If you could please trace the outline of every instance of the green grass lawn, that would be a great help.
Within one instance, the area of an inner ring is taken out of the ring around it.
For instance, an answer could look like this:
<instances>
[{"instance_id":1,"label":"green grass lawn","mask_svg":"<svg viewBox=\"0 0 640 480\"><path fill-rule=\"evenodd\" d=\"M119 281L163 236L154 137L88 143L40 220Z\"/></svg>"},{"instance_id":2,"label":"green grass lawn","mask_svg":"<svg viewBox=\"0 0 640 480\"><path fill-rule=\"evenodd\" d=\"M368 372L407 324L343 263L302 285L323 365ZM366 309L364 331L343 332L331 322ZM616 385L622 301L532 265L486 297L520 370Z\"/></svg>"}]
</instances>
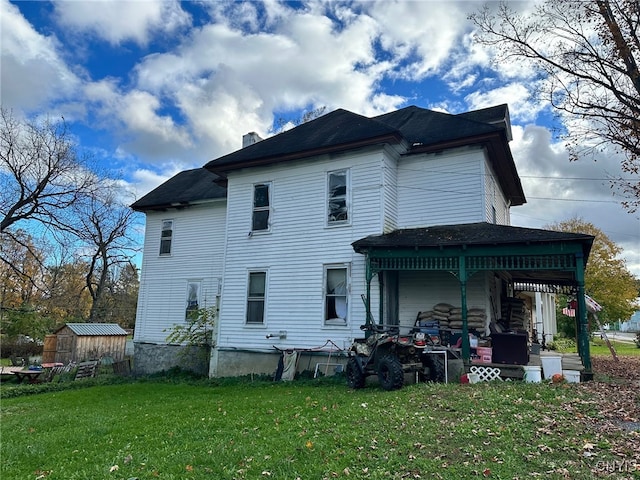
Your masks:
<instances>
[{"instance_id":1,"label":"green grass lawn","mask_svg":"<svg viewBox=\"0 0 640 480\"><path fill-rule=\"evenodd\" d=\"M224 384L148 381L99 386L3 399L1 403L1 461L0 474L1 479L236 479L351 479L426 478L463 479L474 478L519 479L532 478L582 479L597 478L592 471L615 457L608 443L574 421L577 416L594 416L594 405L576 385L529 384L514 382L468 385L419 384L389 393L372 386L354 392L341 383L325 380L318 383L300 382L274 384L266 382Z\"/></svg>"},{"instance_id":2,"label":"green grass lawn","mask_svg":"<svg viewBox=\"0 0 640 480\"><path fill-rule=\"evenodd\" d=\"M615 350L617 355L622 356L640 356L640 349L633 343L626 342L610 341ZM590 343L590 352L594 355L612 355L605 341L596 336Z\"/></svg>"},{"instance_id":3,"label":"green grass lawn","mask_svg":"<svg viewBox=\"0 0 640 480\"><path fill-rule=\"evenodd\" d=\"M617 355L622 356L640 356L640 348L637 347L635 343L616 341L610 341L615 350ZM604 339L600 339L599 334L595 333L590 341L590 355L604 355L611 356L611 353ZM554 342L560 352L567 353L573 353L577 352L576 343L574 339L567 339L561 338Z\"/></svg>"}]
</instances>

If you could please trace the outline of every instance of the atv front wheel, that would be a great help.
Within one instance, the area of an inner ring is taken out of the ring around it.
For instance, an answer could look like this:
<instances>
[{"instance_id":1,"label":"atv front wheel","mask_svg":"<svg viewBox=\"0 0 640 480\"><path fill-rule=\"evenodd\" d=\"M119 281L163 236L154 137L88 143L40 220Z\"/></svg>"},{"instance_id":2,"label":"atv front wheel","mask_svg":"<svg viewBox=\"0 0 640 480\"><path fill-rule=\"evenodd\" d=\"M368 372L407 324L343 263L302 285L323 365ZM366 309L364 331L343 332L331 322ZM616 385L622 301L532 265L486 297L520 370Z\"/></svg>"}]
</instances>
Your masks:
<instances>
[{"instance_id":1,"label":"atv front wheel","mask_svg":"<svg viewBox=\"0 0 640 480\"><path fill-rule=\"evenodd\" d=\"M445 382L445 362L447 361L443 355L437 354L435 355L428 355L429 376L429 380L433 382Z\"/></svg>"},{"instance_id":2,"label":"atv front wheel","mask_svg":"<svg viewBox=\"0 0 640 480\"><path fill-rule=\"evenodd\" d=\"M365 387L365 381L366 377L359 366L358 361L355 357L349 357L346 367L346 373L347 383L350 388L355 389L359 389Z\"/></svg>"},{"instance_id":3,"label":"atv front wheel","mask_svg":"<svg viewBox=\"0 0 640 480\"><path fill-rule=\"evenodd\" d=\"M388 391L402 388L404 381L404 374L401 362L396 355L386 355L379 361L378 368L378 376L380 385L383 389Z\"/></svg>"}]
</instances>

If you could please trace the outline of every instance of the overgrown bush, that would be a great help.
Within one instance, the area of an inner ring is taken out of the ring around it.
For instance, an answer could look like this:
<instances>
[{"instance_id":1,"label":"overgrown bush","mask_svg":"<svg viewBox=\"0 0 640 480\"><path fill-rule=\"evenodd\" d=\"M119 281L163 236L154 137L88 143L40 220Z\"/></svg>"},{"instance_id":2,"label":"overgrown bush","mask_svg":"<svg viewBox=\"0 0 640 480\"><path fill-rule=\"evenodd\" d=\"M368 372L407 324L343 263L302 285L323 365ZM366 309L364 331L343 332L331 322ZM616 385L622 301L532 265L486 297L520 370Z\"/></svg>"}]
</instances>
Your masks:
<instances>
[{"instance_id":1,"label":"overgrown bush","mask_svg":"<svg viewBox=\"0 0 640 480\"><path fill-rule=\"evenodd\" d=\"M0 354L1 358L21 357L26 358L33 356L41 356L43 353L43 346L39 345L35 342L15 343L8 343L2 342L0 349Z\"/></svg>"},{"instance_id":2,"label":"overgrown bush","mask_svg":"<svg viewBox=\"0 0 640 480\"><path fill-rule=\"evenodd\" d=\"M637 348L640 348L640 332L639 332L637 333L636 334L636 339L635 341Z\"/></svg>"},{"instance_id":3,"label":"overgrown bush","mask_svg":"<svg viewBox=\"0 0 640 480\"><path fill-rule=\"evenodd\" d=\"M215 346L213 335L217 316L217 310L214 305L213 307L203 308L191 311L187 317L184 324L174 325L172 328L163 330L170 332L166 339L169 344L176 344L184 346L178 354L180 358L181 366L186 369L201 373L208 377L209 360L211 348Z\"/></svg>"}]
</instances>

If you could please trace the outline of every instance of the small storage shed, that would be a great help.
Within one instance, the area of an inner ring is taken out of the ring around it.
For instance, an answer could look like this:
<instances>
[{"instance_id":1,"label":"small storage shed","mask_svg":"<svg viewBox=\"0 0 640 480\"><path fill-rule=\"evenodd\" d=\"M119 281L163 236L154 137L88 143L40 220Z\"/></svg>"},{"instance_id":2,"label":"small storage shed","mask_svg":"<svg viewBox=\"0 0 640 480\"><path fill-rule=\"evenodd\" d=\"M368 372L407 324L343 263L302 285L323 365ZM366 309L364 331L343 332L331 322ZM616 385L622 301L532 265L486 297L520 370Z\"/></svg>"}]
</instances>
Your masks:
<instances>
[{"instance_id":1,"label":"small storage shed","mask_svg":"<svg viewBox=\"0 0 640 480\"><path fill-rule=\"evenodd\" d=\"M98 359L102 357L110 357L115 361L123 361L125 354L127 332L117 324L97 323L67 323L55 332L56 338L56 346L55 361L67 364L72 361L79 362Z\"/></svg>"}]
</instances>

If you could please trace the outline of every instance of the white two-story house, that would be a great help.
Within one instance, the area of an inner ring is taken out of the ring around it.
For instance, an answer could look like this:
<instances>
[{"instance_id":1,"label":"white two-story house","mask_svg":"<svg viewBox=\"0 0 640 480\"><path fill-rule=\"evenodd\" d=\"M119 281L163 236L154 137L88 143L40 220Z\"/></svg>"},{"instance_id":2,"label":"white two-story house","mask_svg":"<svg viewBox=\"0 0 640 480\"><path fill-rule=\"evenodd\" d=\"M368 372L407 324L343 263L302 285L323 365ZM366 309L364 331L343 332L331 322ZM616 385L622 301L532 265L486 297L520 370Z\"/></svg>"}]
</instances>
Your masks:
<instances>
[{"instance_id":1,"label":"white two-story house","mask_svg":"<svg viewBox=\"0 0 640 480\"><path fill-rule=\"evenodd\" d=\"M147 219L138 310L134 340L137 370L147 372L171 367L180 347L166 344L167 330L182 322L190 309L217 305L218 317L208 373L213 376L274 372L282 350L295 350L305 354L301 369L320 361L323 356L340 357L366 321L412 327L419 312L432 312L435 305L450 307L451 329L462 333L464 355L468 357L467 333L488 334L491 323L505 318L505 307L518 292L531 291L529 298L538 299L560 288L584 289L583 272L592 237L510 226L510 208L526 202L509 146L511 138L508 108L504 105L453 116L412 106L370 119L341 109L264 140L252 135L244 148L209 162L202 168L181 173L136 202L132 208L145 212ZM540 319L540 302L529 302L530 318L517 326L525 330L554 329L555 311L547 311L548 319ZM588 360L588 344L581 350Z\"/></svg>"}]
</instances>

